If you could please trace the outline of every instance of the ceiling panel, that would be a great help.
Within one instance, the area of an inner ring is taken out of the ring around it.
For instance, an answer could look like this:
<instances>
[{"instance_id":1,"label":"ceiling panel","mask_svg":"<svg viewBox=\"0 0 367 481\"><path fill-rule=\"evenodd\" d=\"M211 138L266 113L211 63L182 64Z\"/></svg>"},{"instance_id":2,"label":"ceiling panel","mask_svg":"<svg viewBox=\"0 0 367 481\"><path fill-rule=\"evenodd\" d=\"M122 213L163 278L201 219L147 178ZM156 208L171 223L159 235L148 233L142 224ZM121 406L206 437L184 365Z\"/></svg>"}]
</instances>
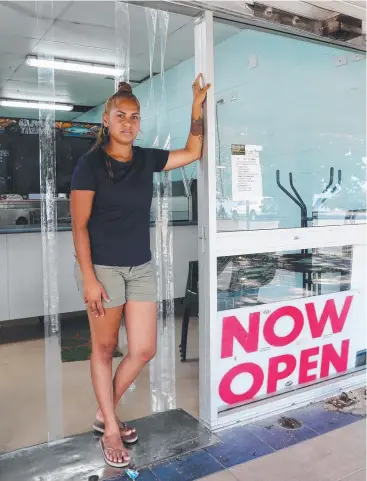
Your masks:
<instances>
[{"instance_id":1,"label":"ceiling panel","mask_svg":"<svg viewBox=\"0 0 367 481\"><path fill-rule=\"evenodd\" d=\"M19 36L11 35L5 36L0 30L0 55L2 53L15 54L20 56L24 56L25 52L30 52L36 45L39 40L37 39Z\"/></svg>"},{"instance_id":2,"label":"ceiling panel","mask_svg":"<svg viewBox=\"0 0 367 481\"><path fill-rule=\"evenodd\" d=\"M115 27L115 3L112 1L74 1L58 18L62 20L78 24L82 24L100 26L108 27L111 29Z\"/></svg>"},{"instance_id":3,"label":"ceiling panel","mask_svg":"<svg viewBox=\"0 0 367 481\"><path fill-rule=\"evenodd\" d=\"M15 0L9 1L1 1L0 4L5 4L9 3L8 7L14 11L24 15L32 16L36 16L37 8L37 2L34 0L19 1ZM53 13L52 18L57 18L72 2L69 0L53 0Z\"/></svg>"},{"instance_id":4,"label":"ceiling panel","mask_svg":"<svg viewBox=\"0 0 367 481\"><path fill-rule=\"evenodd\" d=\"M22 8L18 9L12 2L2 2L0 5L0 31L2 36L12 36L17 35L32 38L41 38L50 26L52 22L51 20L43 19L36 20L37 18L34 11Z\"/></svg>"},{"instance_id":5,"label":"ceiling panel","mask_svg":"<svg viewBox=\"0 0 367 481\"><path fill-rule=\"evenodd\" d=\"M8 80L5 85L1 91L1 96L4 97L11 98L13 97L12 93L16 93L24 99L28 99L28 96L38 97L39 94L38 89L38 81L26 81ZM67 95L67 91L66 88L61 86L60 89L60 94Z\"/></svg>"},{"instance_id":6,"label":"ceiling panel","mask_svg":"<svg viewBox=\"0 0 367 481\"><path fill-rule=\"evenodd\" d=\"M96 47L111 50L115 48L115 40L114 31L106 27L95 26L71 23L61 20L56 20L52 28L45 35L45 40L54 41L62 43L66 43L72 45L76 45Z\"/></svg>"},{"instance_id":7,"label":"ceiling panel","mask_svg":"<svg viewBox=\"0 0 367 481\"><path fill-rule=\"evenodd\" d=\"M141 32L143 29L147 31L147 17L149 18L149 8L147 14L145 8L129 4L130 25L135 28L136 32ZM192 18L183 15L175 14L170 14L168 22L168 35L174 32L182 27L186 24L192 21ZM157 19L156 29L156 33L157 37L160 36L161 27ZM135 29L131 28L131 31ZM156 18L158 19L158 15Z\"/></svg>"},{"instance_id":8,"label":"ceiling panel","mask_svg":"<svg viewBox=\"0 0 367 481\"><path fill-rule=\"evenodd\" d=\"M24 59L16 55L0 53L0 88L7 79L11 77L18 67L23 63Z\"/></svg>"},{"instance_id":9,"label":"ceiling panel","mask_svg":"<svg viewBox=\"0 0 367 481\"><path fill-rule=\"evenodd\" d=\"M54 56L61 55L69 59L76 59L74 52L74 47L88 49L93 48L101 50L114 51L116 47L115 29L107 27L72 23L61 20L56 20L52 28L46 34L44 38L52 47L52 42L56 42ZM130 33L130 47L131 55L135 55L141 53L149 48L149 37L143 16L141 21L135 21L133 25L142 25L142 28L131 28ZM41 43L36 50L41 51L43 43ZM104 63L109 63L105 60ZM158 37L158 31L156 37Z\"/></svg>"},{"instance_id":10,"label":"ceiling panel","mask_svg":"<svg viewBox=\"0 0 367 481\"><path fill-rule=\"evenodd\" d=\"M11 78L12 81L29 82L37 83L38 81L38 69L36 68L32 68L27 65L24 62L14 73Z\"/></svg>"},{"instance_id":11,"label":"ceiling panel","mask_svg":"<svg viewBox=\"0 0 367 481\"><path fill-rule=\"evenodd\" d=\"M41 40L39 44L35 47L31 53L35 55L40 54L52 55L56 58L61 58L79 61L84 61L98 63L108 64L114 65L115 61L115 49L110 50L96 47L79 45L71 45L70 43L62 42L55 42L47 40Z\"/></svg>"},{"instance_id":12,"label":"ceiling panel","mask_svg":"<svg viewBox=\"0 0 367 481\"><path fill-rule=\"evenodd\" d=\"M70 6L58 19L78 24L107 27L113 31L115 27L115 6L114 2L106 1L86 1L80 2L73 2ZM140 39L142 31L147 30L145 8L136 6L130 4L129 9L130 27L132 38L132 44L135 37ZM193 19L182 15L170 15L168 26L168 34L172 33ZM157 21L156 36L160 36L160 28Z\"/></svg>"}]
</instances>

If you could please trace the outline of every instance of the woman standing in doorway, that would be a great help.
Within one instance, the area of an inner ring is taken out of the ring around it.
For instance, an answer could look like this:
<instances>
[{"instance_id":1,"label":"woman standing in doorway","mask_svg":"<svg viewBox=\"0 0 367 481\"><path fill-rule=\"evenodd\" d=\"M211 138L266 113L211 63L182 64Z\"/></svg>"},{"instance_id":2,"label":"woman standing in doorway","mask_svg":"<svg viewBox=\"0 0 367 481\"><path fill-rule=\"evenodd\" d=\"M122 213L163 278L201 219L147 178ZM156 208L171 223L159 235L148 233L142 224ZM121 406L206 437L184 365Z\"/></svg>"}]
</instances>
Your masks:
<instances>
[{"instance_id":1,"label":"woman standing in doorway","mask_svg":"<svg viewBox=\"0 0 367 481\"><path fill-rule=\"evenodd\" d=\"M157 337L157 316L155 275L152 270L150 244L150 210L153 192L153 173L174 169L190 164L201 157L203 138L202 105L210 85L202 87L200 74L193 84L193 102L191 128L185 148L170 152L163 150L134 147L134 141L140 129L140 105L129 84L121 83L117 92L107 100L96 146L79 160L72 180L71 207L72 227L77 260L75 270L79 290L83 294L89 317L92 343L91 366L92 381L99 406L93 428L104 435L99 441L106 463L114 467L121 468L129 464L130 459L123 443L134 443L138 438L137 432L118 419L115 410L120 398L134 381L142 369L155 356ZM112 360L117 344L122 314L124 314L128 340L128 352L118 367L112 381Z\"/></svg>"}]
</instances>

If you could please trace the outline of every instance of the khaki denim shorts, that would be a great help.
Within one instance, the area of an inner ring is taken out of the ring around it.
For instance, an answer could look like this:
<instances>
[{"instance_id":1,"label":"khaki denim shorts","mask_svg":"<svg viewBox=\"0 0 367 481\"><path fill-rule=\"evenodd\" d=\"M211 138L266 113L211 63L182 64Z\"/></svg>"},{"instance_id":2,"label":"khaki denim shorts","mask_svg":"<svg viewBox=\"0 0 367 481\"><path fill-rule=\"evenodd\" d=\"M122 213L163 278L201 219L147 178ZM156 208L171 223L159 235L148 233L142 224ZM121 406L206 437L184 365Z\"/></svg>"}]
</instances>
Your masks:
<instances>
[{"instance_id":1,"label":"khaki denim shorts","mask_svg":"<svg viewBox=\"0 0 367 481\"><path fill-rule=\"evenodd\" d=\"M146 302L157 302L157 297L155 277L153 273L152 261L142 265L133 267L118 267L94 265L95 274L98 280L103 286L110 300L109 304L103 301L103 307L108 308L117 307L123 305L130 300ZM84 288L82 274L77 260L75 263L75 276L79 290L83 296Z\"/></svg>"}]
</instances>

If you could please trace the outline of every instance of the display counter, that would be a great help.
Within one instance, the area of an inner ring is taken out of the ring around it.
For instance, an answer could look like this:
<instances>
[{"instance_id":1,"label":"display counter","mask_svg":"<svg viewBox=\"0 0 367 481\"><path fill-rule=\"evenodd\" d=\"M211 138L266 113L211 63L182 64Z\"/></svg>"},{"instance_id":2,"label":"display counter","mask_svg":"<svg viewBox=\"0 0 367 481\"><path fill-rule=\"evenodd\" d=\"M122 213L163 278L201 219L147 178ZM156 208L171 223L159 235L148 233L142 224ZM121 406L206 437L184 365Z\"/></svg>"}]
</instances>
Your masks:
<instances>
[{"instance_id":1,"label":"display counter","mask_svg":"<svg viewBox=\"0 0 367 481\"><path fill-rule=\"evenodd\" d=\"M29 227L33 233L34 229L40 229L41 219L41 202L39 198L35 199L28 198L24 199L19 195L10 194L12 195L0 195L0 233L6 231L11 231L15 228L15 232L26 232ZM170 219L174 222L184 223L191 222L194 217L194 210L191 194L188 196L180 196L171 197L166 201L170 212ZM65 197L57 197L55 202L58 228L70 227L71 221L69 210L69 199ZM151 223L154 224L157 214L157 198L153 197L150 214Z\"/></svg>"},{"instance_id":2,"label":"display counter","mask_svg":"<svg viewBox=\"0 0 367 481\"><path fill-rule=\"evenodd\" d=\"M43 294L42 240L39 226L15 226L10 228L0 228L0 264L1 268L0 285L0 321L42 316L44 312ZM58 242L59 306L59 313L65 313L83 310L84 306L74 280L74 249L72 235L70 226L58 227L57 238ZM198 258L197 237L197 227L194 222L174 222L172 226L173 232L173 256L174 298L184 297L186 285L189 262ZM154 259L156 227L152 223L151 228L151 246Z\"/></svg>"}]
</instances>

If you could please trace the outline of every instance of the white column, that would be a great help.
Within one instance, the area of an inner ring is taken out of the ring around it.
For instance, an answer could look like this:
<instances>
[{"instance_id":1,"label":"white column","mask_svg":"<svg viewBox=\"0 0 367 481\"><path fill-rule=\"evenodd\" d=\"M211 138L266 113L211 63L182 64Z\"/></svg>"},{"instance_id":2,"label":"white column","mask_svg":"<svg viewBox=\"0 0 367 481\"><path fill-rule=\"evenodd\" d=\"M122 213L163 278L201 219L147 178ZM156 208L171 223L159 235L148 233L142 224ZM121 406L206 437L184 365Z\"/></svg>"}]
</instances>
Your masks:
<instances>
[{"instance_id":1,"label":"white column","mask_svg":"<svg viewBox=\"0 0 367 481\"><path fill-rule=\"evenodd\" d=\"M210 428L216 425L217 413L213 408L212 398L217 385L213 382L212 368L213 348L215 340L214 330L215 326L217 306L216 243L216 170L215 147L215 110L214 87L214 52L213 29L213 12L206 11L196 20L195 29L195 54L196 74L202 73L206 83L212 83L211 88L208 93L206 102L204 106L204 143L203 156L198 167L198 216L199 224L198 228L199 244L198 248L199 262L199 333L200 339L199 343L200 373L200 400L199 413L201 421Z\"/></svg>"}]
</instances>

